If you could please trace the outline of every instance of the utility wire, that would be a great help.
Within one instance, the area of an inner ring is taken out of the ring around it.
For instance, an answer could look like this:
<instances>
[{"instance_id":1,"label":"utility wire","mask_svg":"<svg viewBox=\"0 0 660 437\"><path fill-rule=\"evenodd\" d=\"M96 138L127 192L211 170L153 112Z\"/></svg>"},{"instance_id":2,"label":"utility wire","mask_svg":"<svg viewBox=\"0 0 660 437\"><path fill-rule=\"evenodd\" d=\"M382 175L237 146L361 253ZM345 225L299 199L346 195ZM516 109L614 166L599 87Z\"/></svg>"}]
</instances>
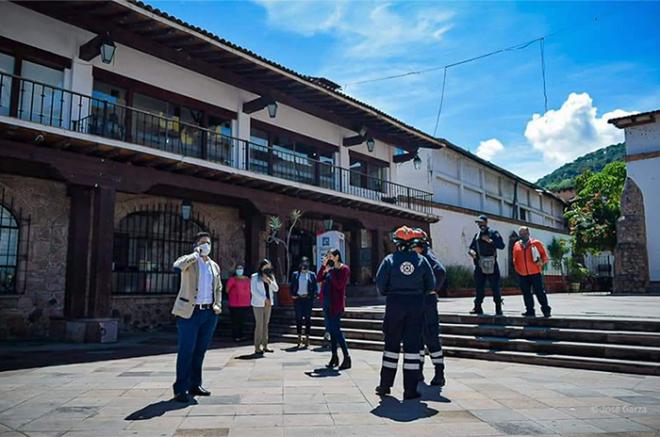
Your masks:
<instances>
[{"instance_id":1,"label":"utility wire","mask_svg":"<svg viewBox=\"0 0 660 437\"><path fill-rule=\"evenodd\" d=\"M549 111L548 110L548 101L546 83L545 61L544 56L544 38L540 38L540 56L541 62L542 78L543 88L544 102L544 106L545 112Z\"/></svg>"},{"instance_id":2,"label":"utility wire","mask_svg":"<svg viewBox=\"0 0 660 437\"><path fill-rule=\"evenodd\" d=\"M443 105L445 88L447 73L447 67L444 68L443 80L442 85L441 98L436 118L435 125L433 133L433 135L435 138L438 127Z\"/></svg>"}]
</instances>

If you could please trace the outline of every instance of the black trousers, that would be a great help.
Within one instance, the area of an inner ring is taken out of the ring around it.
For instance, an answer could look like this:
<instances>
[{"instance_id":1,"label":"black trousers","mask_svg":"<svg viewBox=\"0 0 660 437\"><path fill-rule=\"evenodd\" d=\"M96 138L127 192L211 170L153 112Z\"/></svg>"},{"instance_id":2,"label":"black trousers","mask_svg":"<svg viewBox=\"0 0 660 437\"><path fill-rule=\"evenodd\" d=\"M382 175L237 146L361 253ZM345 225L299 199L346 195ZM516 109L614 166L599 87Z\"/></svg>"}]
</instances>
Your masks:
<instances>
[{"instance_id":1,"label":"black trousers","mask_svg":"<svg viewBox=\"0 0 660 437\"><path fill-rule=\"evenodd\" d=\"M232 334L234 339L244 338L244 329L245 325L250 313L251 307L230 307L230 313L232 325Z\"/></svg>"},{"instance_id":2,"label":"black trousers","mask_svg":"<svg viewBox=\"0 0 660 437\"><path fill-rule=\"evenodd\" d=\"M440 333L437 306L437 295L433 293L424 296L424 305L423 309L424 317L424 324L422 334L423 341L420 350L420 370L423 368L425 356L424 345L427 348L433 364L437 372L444 372L444 360L441 340L439 336Z\"/></svg>"},{"instance_id":3,"label":"black trousers","mask_svg":"<svg viewBox=\"0 0 660 437\"><path fill-rule=\"evenodd\" d=\"M485 289L486 281L488 281L492 290L494 303L502 302L501 291L500 271L498 264L495 263L494 273L490 274L484 274L478 265L475 266L474 277L476 285L476 294L474 302L475 306L482 304L485 296Z\"/></svg>"},{"instance_id":4,"label":"black trousers","mask_svg":"<svg viewBox=\"0 0 660 437\"><path fill-rule=\"evenodd\" d=\"M534 296L535 294L543 313L547 312L550 308L548 304L548 300L544 288L542 274L539 274L523 276L519 274L519 284L522 291L525 305L527 312L532 313L534 312Z\"/></svg>"},{"instance_id":5,"label":"black trousers","mask_svg":"<svg viewBox=\"0 0 660 437\"><path fill-rule=\"evenodd\" d=\"M385 316L383 324L383 329L385 340L382 365L380 376L380 387L389 388L393 385L397 370L398 362L402 342L404 355L403 367L404 385L404 390L416 390L419 377L420 363L421 335L423 324L423 294L413 296L401 295L391 295L387 296Z\"/></svg>"},{"instance_id":6,"label":"black trousers","mask_svg":"<svg viewBox=\"0 0 660 437\"><path fill-rule=\"evenodd\" d=\"M308 337L311 332L311 315L312 311L313 299L308 297L306 298L298 298L293 300L296 321L296 325L297 335L302 335L303 322L305 327L305 333Z\"/></svg>"}]
</instances>

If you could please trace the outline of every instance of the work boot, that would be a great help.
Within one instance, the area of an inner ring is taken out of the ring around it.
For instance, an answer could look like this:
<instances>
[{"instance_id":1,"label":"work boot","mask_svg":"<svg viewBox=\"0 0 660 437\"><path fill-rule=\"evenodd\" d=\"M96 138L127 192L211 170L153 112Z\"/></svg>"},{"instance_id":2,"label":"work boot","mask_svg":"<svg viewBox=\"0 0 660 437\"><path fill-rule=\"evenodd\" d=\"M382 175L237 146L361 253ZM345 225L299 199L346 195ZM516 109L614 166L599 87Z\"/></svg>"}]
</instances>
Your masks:
<instances>
[{"instance_id":1,"label":"work boot","mask_svg":"<svg viewBox=\"0 0 660 437\"><path fill-rule=\"evenodd\" d=\"M495 302L495 315L498 316L503 316L502 306L502 302Z\"/></svg>"},{"instance_id":2,"label":"work boot","mask_svg":"<svg viewBox=\"0 0 660 437\"><path fill-rule=\"evenodd\" d=\"M303 344L305 348L308 348L310 344L310 339L309 335L306 335L304 339L304 343Z\"/></svg>"},{"instance_id":3,"label":"work boot","mask_svg":"<svg viewBox=\"0 0 660 437\"><path fill-rule=\"evenodd\" d=\"M525 312L521 314L523 317L536 317L535 313L532 309L532 311L525 311Z\"/></svg>"},{"instance_id":4,"label":"work boot","mask_svg":"<svg viewBox=\"0 0 660 437\"><path fill-rule=\"evenodd\" d=\"M378 396L384 396L389 395L391 391L389 387L383 387L379 385L379 386L376 387L375 392Z\"/></svg>"},{"instance_id":5,"label":"work boot","mask_svg":"<svg viewBox=\"0 0 660 437\"><path fill-rule=\"evenodd\" d=\"M297 346L298 348L303 347L303 344L302 335L299 334L297 340Z\"/></svg>"},{"instance_id":6,"label":"work boot","mask_svg":"<svg viewBox=\"0 0 660 437\"><path fill-rule=\"evenodd\" d=\"M442 387L445 385L446 381L445 380L444 373L445 372L436 370L435 377L431 380L430 385L433 386L437 386Z\"/></svg>"},{"instance_id":7,"label":"work boot","mask_svg":"<svg viewBox=\"0 0 660 437\"><path fill-rule=\"evenodd\" d=\"M481 315L483 315L483 310L481 304L475 304L473 309L470 312L470 314Z\"/></svg>"},{"instance_id":8,"label":"work boot","mask_svg":"<svg viewBox=\"0 0 660 437\"><path fill-rule=\"evenodd\" d=\"M421 397L421 394L415 389L409 389L411 390L406 389L405 391L404 389L403 397L405 400L416 399Z\"/></svg>"},{"instance_id":9,"label":"work boot","mask_svg":"<svg viewBox=\"0 0 660 437\"><path fill-rule=\"evenodd\" d=\"M542 309L543 315L546 319L547 318L551 317L551 308L549 307Z\"/></svg>"}]
</instances>

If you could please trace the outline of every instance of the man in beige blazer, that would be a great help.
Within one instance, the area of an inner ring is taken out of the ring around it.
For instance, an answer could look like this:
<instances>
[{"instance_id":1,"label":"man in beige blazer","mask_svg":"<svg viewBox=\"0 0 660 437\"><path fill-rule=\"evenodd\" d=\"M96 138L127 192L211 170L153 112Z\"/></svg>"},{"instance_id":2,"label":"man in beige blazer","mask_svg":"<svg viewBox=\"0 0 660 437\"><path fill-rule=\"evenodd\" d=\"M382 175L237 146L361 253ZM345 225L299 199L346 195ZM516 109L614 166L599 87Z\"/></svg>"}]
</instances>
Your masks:
<instances>
[{"instance_id":1,"label":"man in beige blazer","mask_svg":"<svg viewBox=\"0 0 660 437\"><path fill-rule=\"evenodd\" d=\"M178 349L176 369L176 380L173 386L175 400L186 403L190 401L190 396L209 396L210 392L202 387L202 365L205 353L212 339L221 309L221 296L222 286L219 265L209 257L211 250L210 235L204 231L196 235L193 253L178 258L174 263L174 268L180 271L181 280L180 289L171 313L176 316L178 332Z\"/></svg>"}]
</instances>

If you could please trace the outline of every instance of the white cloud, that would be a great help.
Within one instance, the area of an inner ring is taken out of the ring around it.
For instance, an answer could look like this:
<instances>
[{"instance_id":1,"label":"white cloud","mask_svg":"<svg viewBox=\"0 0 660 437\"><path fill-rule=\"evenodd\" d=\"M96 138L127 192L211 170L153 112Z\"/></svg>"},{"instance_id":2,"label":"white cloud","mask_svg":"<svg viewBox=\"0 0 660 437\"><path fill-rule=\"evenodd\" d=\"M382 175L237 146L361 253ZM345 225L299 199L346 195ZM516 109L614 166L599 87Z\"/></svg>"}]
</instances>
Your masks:
<instances>
[{"instance_id":1,"label":"white cloud","mask_svg":"<svg viewBox=\"0 0 660 437\"><path fill-rule=\"evenodd\" d=\"M525 130L525 136L534 149L542 152L544 161L550 164L559 165L571 161L577 157L602 147L621 142L624 138L623 131L607 123L609 119L626 115L631 113L620 109L603 114L601 118L597 116L597 109L588 93L571 93L566 100L558 110L549 110L544 115L534 114Z\"/></svg>"},{"instance_id":2,"label":"white cloud","mask_svg":"<svg viewBox=\"0 0 660 437\"><path fill-rule=\"evenodd\" d=\"M495 155L504 150L504 145L498 140L493 138L485 141L481 141L476 151L476 155L481 158L489 161L492 160Z\"/></svg>"},{"instance_id":3,"label":"white cloud","mask_svg":"<svg viewBox=\"0 0 660 437\"><path fill-rule=\"evenodd\" d=\"M278 29L310 36L317 34L328 34L337 39L337 46L341 55L350 58L384 58L407 53L410 48L437 44L451 27L449 20L453 15L436 7L423 9L405 8L393 8L391 4L371 1L299 1L253 0L265 8L269 25Z\"/></svg>"}]
</instances>

